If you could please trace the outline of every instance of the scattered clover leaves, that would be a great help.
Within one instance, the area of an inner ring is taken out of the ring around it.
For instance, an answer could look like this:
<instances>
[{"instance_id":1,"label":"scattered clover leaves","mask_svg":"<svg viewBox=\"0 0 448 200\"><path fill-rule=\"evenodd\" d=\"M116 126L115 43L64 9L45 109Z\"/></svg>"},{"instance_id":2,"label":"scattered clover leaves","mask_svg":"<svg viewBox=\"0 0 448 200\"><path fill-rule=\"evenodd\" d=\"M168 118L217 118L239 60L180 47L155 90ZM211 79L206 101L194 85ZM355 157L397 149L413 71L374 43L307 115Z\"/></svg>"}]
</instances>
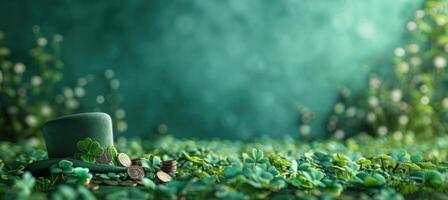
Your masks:
<instances>
[{"instance_id":1,"label":"scattered clover leaves","mask_svg":"<svg viewBox=\"0 0 448 200\"><path fill-rule=\"evenodd\" d=\"M73 163L70 161L66 160L62 160L57 163L58 164L53 164L50 168L50 173L55 174L63 174L64 176L65 183L70 184L77 184L84 185L88 183L89 183L93 176L90 172L89 174L89 169L87 168L77 167L73 167Z\"/></svg>"},{"instance_id":2,"label":"scattered clover leaves","mask_svg":"<svg viewBox=\"0 0 448 200\"><path fill-rule=\"evenodd\" d=\"M102 193L101 185L98 192L88 190L88 183L95 183L91 179L112 180L118 182L128 180L127 173L97 173L76 166L68 160L61 160L50 167L50 176L34 177L24 172L23 165L30 161L20 159L17 161L7 156L12 155L19 157L23 154L32 155L24 143L8 143L0 142L0 168L0 195L10 196L14 199L37 197L48 198L80 198L87 191L99 199L141 198L152 199L330 199L393 199L448 198L448 182L447 178L448 160L448 136L423 140L418 138L408 137L406 141L398 142L388 137L380 139L369 136L360 136L343 141L335 140L316 141L309 143L290 138L280 139L264 139L254 142L248 142L217 140L208 141L175 139L167 136L154 140L128 139L120 138L117 150L138 159L145 171L145 177L141 180L142 187L134 188L130 191L119 189ZM162 160L176 159L177 173L169 173L173 180L166 183L160 181L155 174L162 169ZM25 179L30 184L21 184ZM71 197L68 191L74 192Z\"/></svg>"},{"instance_id":3,"label":"scattered clover leaves","mask_svg":"<svg viewBox=\"0 0 448 200\"><path fill-rule=\"evenodd\" d=\"M97 199L91 191L84 187L80 186L60 185L56 190L56 191L52 193L51 198L53 200L80 200L78 199L87 200L95 200Z\"/></svg>"}]
</instances>

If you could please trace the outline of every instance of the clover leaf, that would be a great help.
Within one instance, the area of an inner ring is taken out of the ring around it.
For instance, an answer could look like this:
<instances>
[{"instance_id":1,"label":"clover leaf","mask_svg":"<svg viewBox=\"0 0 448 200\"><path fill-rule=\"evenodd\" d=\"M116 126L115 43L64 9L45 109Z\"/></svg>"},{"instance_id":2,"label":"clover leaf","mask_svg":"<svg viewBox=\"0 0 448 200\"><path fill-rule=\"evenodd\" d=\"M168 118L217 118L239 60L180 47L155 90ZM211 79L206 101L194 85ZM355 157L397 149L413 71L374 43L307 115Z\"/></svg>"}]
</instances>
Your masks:
<instances>
[{"instance_id":1,"label":"clover leaf","mask_svg":"<svg viewBox=\"0 0 448 200\"><path fill-rule=\"evenodd\" d=\"M59 167L60 167L64 169L68 168L73 166L73 163L70 161L66 160L62 160L58 162Z\"/></svg>"},{"instance_id":2,"label":"clover leaf","mask_svg":"<svg viewBox=\"0 0 448 200\"><path fill-rule=\"evenodd\" d=\"M347 156L337 153L333 155L333 163L339 166L346 166L350 161L350 160Z\"/></svg>"},{"instance_id":3,"label":"clover leaf","mask_svg":"<svg viewBox=\"0 0 448 200\"><path fill-rule=\"evenodd\" d=\"M23 175L15 177L15 179L10 183L12 184L10 188L8 187L0 187L0 195L2 199L32 199L33 186L34 188L36 181L36 179L29 172L25 172ZM3 183L0 183L1 186L3 186Z\"/></svg>"},{"instance_id":4,"label":"clover leaf","mask_svg":"<svg viewBox=\"0 0 448 200\"><path fill-rule=\"evenodd\" d=\"M79 141L77 144L78 150L80 150L82 152L89 152L91 144L93 143L93 140L92 139L88 137L83 140Z\"/></svg>"},{"instance_id":5,"label":"clover leaf","mask_svg":"<svg viewBox=\"0 0 448 200\"><path fill-rule=\"evenodd\" d=\"M182 152L185 158L189 161L195 163L201 163L202 161L203 160L199 157L195 156L191 156L187 153L184 151Z\"/></svg>"},{"instance_id":6,"label":"clover leaf","mask_svg":"<svg viewBox=\"0 0 448 200\"><path fill-rule=\"evenodd\" d=\"M386 154L378 154L380 155L376 155L372 157L373 160L382 159L387 159L391 158L391 156Z\"/></svg>"},{"instance_id":7,"label":"clover leaf","mask_svg":"<svg viewBox=\"0 0 448 200\"><path fill-rule=\"evenodd\" d=\"M81 155L80 159L83 161L93 163L95 161L95 157L87 154L83 154L85 155Z\"/></svg>"},{"instance_id":8,"label":"clover leaf","mask_svg":"<svg viewBox=\"0 0 448 200\"><path fill-rule=\"evenodd\" d=\"M60 185L55 192L52 193L51 198L53 200L74 200L78 199L89 200L93 200L97 199L91 191L86 188L82 186L77 186L76 188L69 185Z\"/></svg>"},{"instance_id":9,"label":"clover leaf","mask_svg":"<svg viewBox=\"0 0 448 200\"><path fill-rule=\"evenodd\" d=\"M74 168L73 167L73 163L71 161L65 160L60 160L57 164L53 164L50 168L50 173L56 174L61 173L65 174L69 174L73 173Z\"/></svg>"},{"instance_id":10,"label":"clover leaf","mask_svg":"<svg viewBox=\"0 0 448 200\"><path fill-rule=\"evenodd\" d=\"M310 169L311 165L308 163L302 163L298 166L298 170L305 171Z\"/></svg>"},{"instance_id":11,"label":"clover leaf","mask_svg":"<svg viewBox=\"0 0 448 200\"><path fill-rule=\"evenodd\" d=\"M118 174L110 172L106 175L111 179L116 179L120 178L120 174Z\"/></svg>"},{"instance_id":12,"label":"clover leaf","mask_svg":"<svg viewBox=\"0 0 448 200\"><path fill-rule=\"evenodd\" d=\"M155 169L159 167L162 161L161 160L159 156L154 156L152 160L152 167ZM188 155L187 153L186 155Z\"/></svg>"},{"instance_id":13,"label":"clover leaf","mask_svg":"<svg viewBox=\"0 0 448 200\"><path fill-rule=\"evenodd\" d=\"M423 182L423 184L433 187L438 188L442 186L444 182L444 176L439 171L433 170L427 170L423 171L420 171L412 174L413 176L421 178Z\"/></svg>"},{"instance_id":14,"label":"clover leaf","mask_svg":"<svg viewBox=\"0 0 448 200\"><path fill-rule=\"evenodd\" d=\"M439 172L435 170L430 170L425 172L424 180L429 183L429 185L433 187L438 188L443 185L444 181L444 176Z\"/></svg>"},{"instance_id":15,"label":"clover leaf","mask_svg":"<svg viewBox=\"0 0 448 200\"><path fill-rule=\"evenodd\" d=\"M50 173L56 173L54 174L58 173L62 173L63 171L63 170L55 165L54 165L50 167Z\"/></svg>"},{"instance_id":16,"label":"clover leaf","mask_svg":"<svg viewBox=\"0 0 448 200\"><path fill-rule=\"evenodd\" d=\"M99 143L95 141L95 142L92 143L90 148L91 148L89 152L91 155L96 156L100 156L102 155L104 150L103 149Z\"/></svg>"},{"instance_id":17,"label":"clover leaf","mask_svg":"<svg viewBox=\"0 0 448 200\"><path fill-rule=\"evenodd\" d=\"M410 158L411 161L415 163L417 162L421 162L423 159L424 158L420 155L412 155Z\"/></svg>"},{"instance_id":18,"label":"clover leaf","mask_svg":"<svg viewBox=\"0 0 448 200\"><path fill-rule=\"evenodd\" d=\"M311 176L313 179L314 180L319 180L323 179L325 175L320 171L316 170L312 170L314 171L311 171Z\"/></svg>"},{"instance_id":19,"label":"clover leaf","mask_svg":"<svg viewBox=\"0 0 448 200\"><path fill-rule=\"evenodd\" d=\"M378 173L373 173L375 174L369 175L364 176L363 181L364 186L369 187L378 187L382 186L386 184L386 180L382 175Z\"/></svg>"},{"instance_id":20,"label":"clover leaf","mask_svg":"<svg viewBox=\"0 0 448 200\"><path fill-rule=\"evenodd\" d=\"M242 171L240 167L234 166L227 166L229 167L225 167L224 170L224 175L227 177L233 177L241 173Z\"/></svg>"},{"instance_id":21,"label":"clover leaf","mask_svg":"<svg viewBox=\"0 0 448 200\"><path fill-rule=\"evenodd\" d=\"M252 156L253 160L257 162L258 161L262 160L264 156L264 155L263 151L254 148L253 150L252 148Z\"/></svg>"},{"instance_id":22,"label":"clover leaf","mask_svg":"<svg viewBox=\"0 0 448 200\"><path fill-rule=\"evenodd\" d=\"M114 146L109 146L107 149L107 150L111 156L112 158L112 162L114 165L118 165L118 163L116 159L116 158L118 154L118 152Z\"/></svg>"},{"instance_id":23,"label":"clover leaf","mask_svg":"<svg viewBox=\"0 0 448 200\"><path fill-rule=\"evenodd\" d=\"M143 178L142 181L145 188L153 190L155 189L156 185L152 180L147 178Z\"/></svg>"},{"instance_id":24,"label":"clover leaf","mask_svg":"<svg viewBox=\"0 0 448 200\"><path fill-rule=\"evenodd\" d=\"M66 179L66 183L73 184L77 184L84 185L89 183L93 176L89 172L89 168L75 167L73 173L67 176Z\"/></svg>"},{"instance_id":25,"label":"clover leaf","mask_svg":"<svg viewBox=\"0 0 448 200\"><path fill-rule=\"evenodd\" d=\"M75 190L71 187L66 185L63 185L59 186L56 192L52 194L52 199L63 199L72 200L76 199L76 190Z\"/></svg>"},{"instance_id":26,"label":"clover leaf","mask_svg":"<svg viewBox=\"0 0 448 200\"><path fill-rule=\"evenodd\" d=\"M78 141L77 146L78 149L81 153L76 154L75 157L77 157L83 161L92 163L95 162L96 158L97 157L102 155L104 151L104 150L98 142L88 137L80 141Z\"/></svg>"},{"instance_id":27,"label":"clover leaf","mask_svg":"<svg viewBox=\"0 0 448 200\"><path fill-rule=\"evenodd\" d=\"M404 162L408 162L409 161L409 157L410 157L408 153L404 150L400 150L398 151L394 151L390 152L390 154L391 158L392 158L396 161L400 163Z\"/></svg>"}]
</instances>

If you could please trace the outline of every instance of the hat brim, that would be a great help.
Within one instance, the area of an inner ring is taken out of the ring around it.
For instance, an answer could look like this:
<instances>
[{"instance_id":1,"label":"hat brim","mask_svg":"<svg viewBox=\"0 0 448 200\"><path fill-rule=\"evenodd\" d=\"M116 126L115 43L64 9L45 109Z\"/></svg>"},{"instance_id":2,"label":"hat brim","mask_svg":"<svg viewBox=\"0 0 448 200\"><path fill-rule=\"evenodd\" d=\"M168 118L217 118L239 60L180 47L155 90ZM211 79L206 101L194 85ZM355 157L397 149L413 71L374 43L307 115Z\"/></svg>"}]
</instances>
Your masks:
<instances>
[{"instance_id":1,"label":"hat brim","mask_svg":"<svg viewBox=\"0 0 448 200\"><path fill-rule=\"evenodd\" d=\"M52 158L45 160L37 161L28 165L25 169L25 170L29 171L33 174L39 174L47 172L49 172L49 168L54 164L60 161L61 160L67 160L72 162L73 163L73 167L81 167L88 168L90 171L95 172L112 172L116 173L128 171L126 167L122 167L109 165L99 164L90 163L78 160L73 159L59 158Z\"/></svg>"}]
</instances>

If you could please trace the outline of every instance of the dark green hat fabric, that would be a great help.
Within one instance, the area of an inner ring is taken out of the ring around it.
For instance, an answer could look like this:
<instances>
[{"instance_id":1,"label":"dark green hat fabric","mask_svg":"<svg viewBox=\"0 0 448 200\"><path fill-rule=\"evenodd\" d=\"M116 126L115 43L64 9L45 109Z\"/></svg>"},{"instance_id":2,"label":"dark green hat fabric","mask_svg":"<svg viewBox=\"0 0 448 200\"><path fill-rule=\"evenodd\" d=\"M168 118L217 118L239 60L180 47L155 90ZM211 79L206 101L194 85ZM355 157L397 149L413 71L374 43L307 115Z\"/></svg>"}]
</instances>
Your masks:
<instances>
[{"instance_id":1,"label":"dark green hat fabric","mask_svg":"<svg viewBox=\"0 0 448 200\"><path fill-rule=\"evenodd\" d=\"M108 114L99 112L92 112L90 113L82 113L64 116L46 122L43 126L43 133L49 158L48 160L38 161L27 166L27 170L33 173L38 173L48 169L53 164L63 159L72 161L75 167L84 167L88 168L92 171L105 172L115 172L126 171L126 167L119 167L108 165L94 164L72 159L73 155L78 152L77 147L77 142L87 138L91 138L99 143L103 147L108 147L113 146L113 137L112 120Z\"/></svg>"},{"instance_id":2,"label":"dark green hat fabric","mask_svg":"<svg viewBox=\"0 0 448 200\"><path fill-rule=\"evenodd\" d=\"M65 116L46 122L43 127L43 130L46 146L49 158L61 158L73 156L77 151L76 143L79 141L89 137L100 143L101 146L106 147L113 146L113 138L112 121L109 115L105 113L93 112L95 113L82 113Z\"/></svg>"}]
</instances>

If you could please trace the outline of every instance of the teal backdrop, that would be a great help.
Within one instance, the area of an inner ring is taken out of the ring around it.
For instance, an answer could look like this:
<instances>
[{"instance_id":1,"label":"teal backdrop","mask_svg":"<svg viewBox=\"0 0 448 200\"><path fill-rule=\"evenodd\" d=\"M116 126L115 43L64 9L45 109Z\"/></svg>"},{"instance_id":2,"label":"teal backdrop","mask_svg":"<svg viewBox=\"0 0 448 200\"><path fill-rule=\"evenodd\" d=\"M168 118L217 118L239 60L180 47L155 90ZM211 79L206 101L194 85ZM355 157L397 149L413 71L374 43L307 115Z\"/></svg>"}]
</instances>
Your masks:
<instances>
[{"instance_id":1,"label":"teal backdrop","mask_svg":"<svg viewBox=\"0 0 448 200\"><path fill-rule=\"evenodd\" d=\"M360 93L365 89L367 76L370 71L392 71L390 63L395 48L406 40L406 23L422 4L421 0L301 0L264 1L258 0L130 0L124 1L112 0L53 0L23 0L11 1L3 0L0 7L0 29L6 33L8 43L17 59L24 58L34 41L31 30L33 25L39 25L46 36L59 33L64 36L62 52L66 66L64 82L74 82L78 76L90 73L100 75L108 68L114 69L121 83L120 91L123 96L129 127L128 135L148 136L161 122L167 124L171 133L179 137L220 138L253 138L263 134L273 135L298 134L298 113L294 105L299 102L318 114L312 130L315 136L326 135L323 126L336 98L338 85L344 85L352 89L354 93ZM95 92L102 94L104 89L98 87ZM94 98L85 103L94 104Z\"/></svg>"}]
</instances>

